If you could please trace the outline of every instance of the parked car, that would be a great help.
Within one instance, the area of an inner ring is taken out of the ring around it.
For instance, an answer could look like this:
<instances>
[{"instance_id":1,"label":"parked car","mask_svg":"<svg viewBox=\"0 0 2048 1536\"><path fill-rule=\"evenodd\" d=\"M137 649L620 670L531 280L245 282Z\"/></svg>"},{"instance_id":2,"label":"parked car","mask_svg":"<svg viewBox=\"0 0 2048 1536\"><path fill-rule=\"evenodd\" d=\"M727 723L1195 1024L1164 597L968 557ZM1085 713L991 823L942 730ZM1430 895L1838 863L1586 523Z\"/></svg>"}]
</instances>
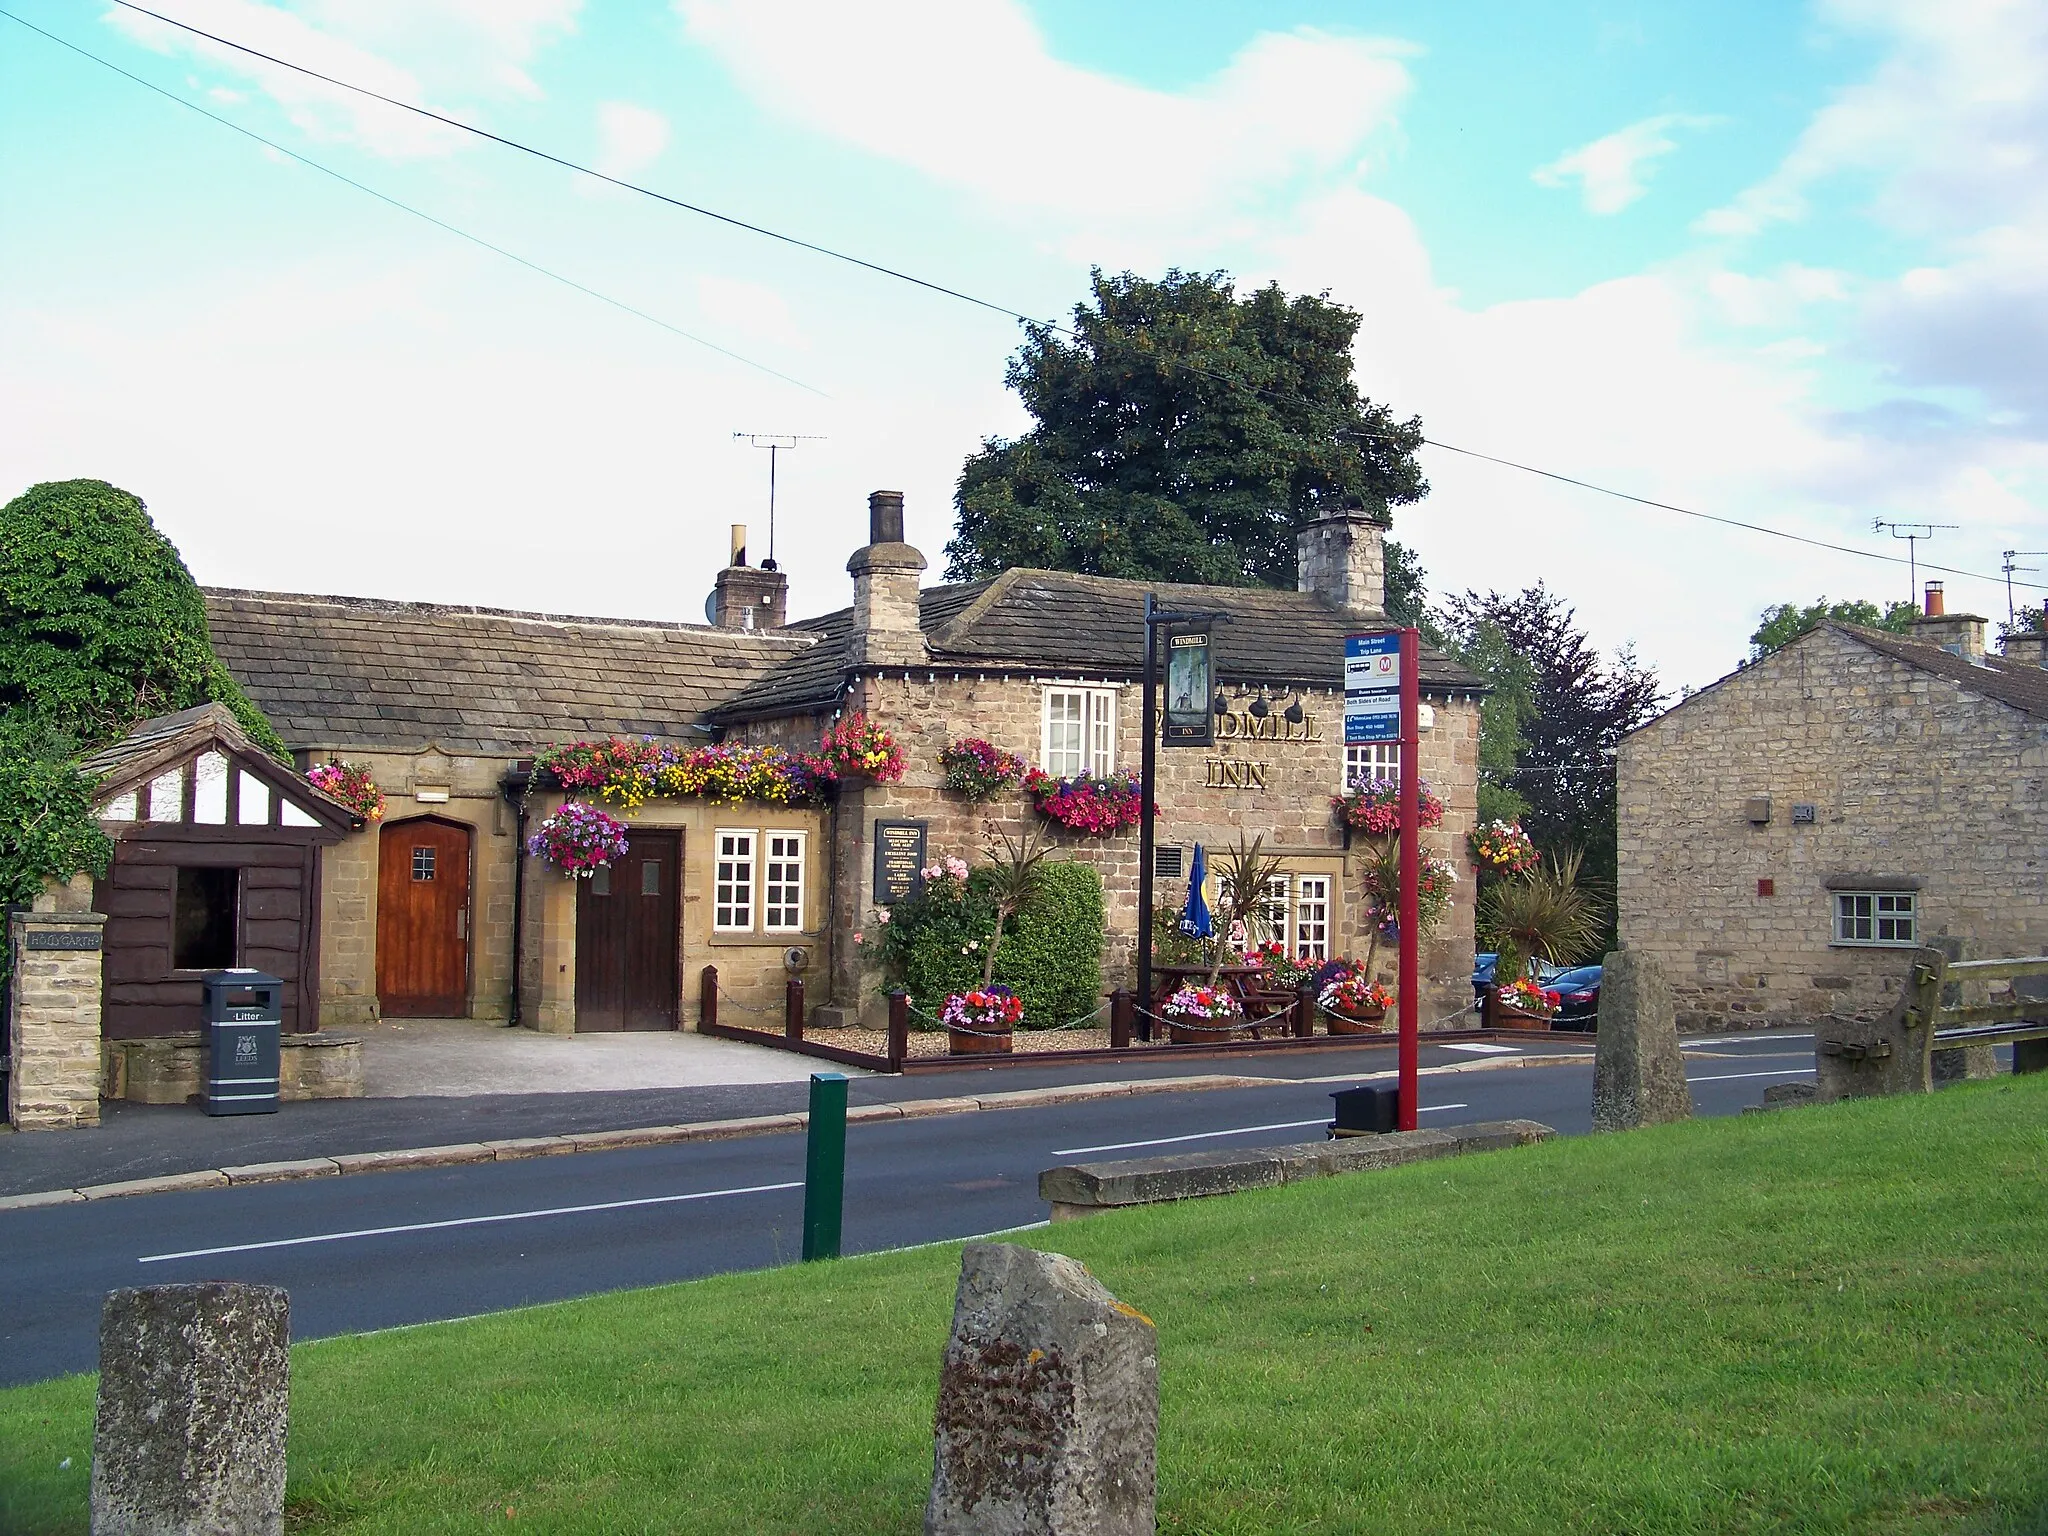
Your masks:
<instances>
[{"instance_id":1,"label":"parked car","mask_svg":"<svg viewBox=\"0 0 2048 1536\"><path fill-rule=\"evenodd\" d=\"M1594 1031L1597 1026L1597 1016L1603 966L1592 965L1561 971L1546 982L1546 986L1560 995L1560 1007L1551 1027L1561 1030Z\"/></svg>"},{"instance_id":2,"label":"parked car","mask_svg":"<svg viewBox=\"0 0 2048 1536\"><path fill-rule=\"evenodd\" d=\"M1475 955L1475 967L1471 977L1476 1001L1493 985L1498 958L1497 952L1480 952ZM1547 988L1554 987L1554 978L1565 973L1568 968L1558 967L1538 962L1531 973L1539 984Z\"/></svg>"}]
</instances>

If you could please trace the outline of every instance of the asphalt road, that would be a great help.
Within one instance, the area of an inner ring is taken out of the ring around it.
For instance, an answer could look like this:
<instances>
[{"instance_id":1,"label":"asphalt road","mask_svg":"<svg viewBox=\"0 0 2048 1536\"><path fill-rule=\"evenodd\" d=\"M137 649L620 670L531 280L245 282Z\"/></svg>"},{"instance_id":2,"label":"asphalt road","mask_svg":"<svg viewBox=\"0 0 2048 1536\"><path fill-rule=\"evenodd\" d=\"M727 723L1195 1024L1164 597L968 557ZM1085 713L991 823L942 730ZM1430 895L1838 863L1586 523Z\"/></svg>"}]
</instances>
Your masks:
<instances>
[{"instance_id":1,"label":"asphalt road","mask_svg":"<svg viewBox=\"0 0 2048 1536\"><path fill-rule=\"evenodd\" d=\"M304 1339L429 1321L793 1261L800 1245L803 1136L785 1135L111 1200L0 1214L0 1385L93 1369L101 1296L115 1287L213 1278L275 1283L291 1290L294 1337ZM1271 1087L1153 1095L861 1125L849 1130L845 1249L852 1253L995 1232L1043 1220L1036 1175L1056 1163L1318 1139L1329 1117L1332 1083L1277 1079ZM1577 1135L1590 1128L1591 1053L1574 1064L1424 1076L1422 1125L1523 1116ZM1760 1101L1764 1087L1812 1075L1810 1035L1748 1035L1728 1042L1689 1042L1688 1067L1698 1113L1723 1116ZM1557 1042L1531 1042L1526 1054L1547 1054ZM1390 1064L1377 1053L1364 1071ZM1306 1057L1291 1076L1314 1072Z\"/></svg>"}]
</instances>

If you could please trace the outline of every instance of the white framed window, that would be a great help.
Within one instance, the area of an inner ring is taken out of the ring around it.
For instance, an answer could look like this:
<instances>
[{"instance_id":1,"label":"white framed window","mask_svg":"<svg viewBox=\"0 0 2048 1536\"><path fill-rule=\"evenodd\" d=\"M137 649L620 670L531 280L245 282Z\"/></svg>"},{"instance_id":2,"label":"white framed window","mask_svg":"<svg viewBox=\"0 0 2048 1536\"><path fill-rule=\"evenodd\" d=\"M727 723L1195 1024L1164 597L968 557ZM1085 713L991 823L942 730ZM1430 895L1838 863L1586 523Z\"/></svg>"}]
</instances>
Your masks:
<instances>
[{"instance_id":1,"label":"white framed window","mask_svg":"<svg viewBox=\"0 0 2048 1536\"><path fill-rule=\"evenodd\" d=\"M1116 690L1049 686L1044 693L1040 761L1045 771L1055 777L1069 777L1085 773L1101 776L1115 771Z\"/></svg>"},{"instance_id":2,"label":"white framed window","mask_svg":"<svg viewBox=\"0 0 2048 1536\"><path fill-rule=\"evenodd\" d=\"M805 833L771 830L766 833L766 855L763 870L763 927L767 932L786 933L800 932L803 927Z\"/></svg>"},{"instance_id":3,"label":"white framed window","mask_svg":"<svg viewBox=\"0 0 2048 1536\"><path fill-rule=\"evenodd\" d=\"M1916 897L1914 892L1839 891L1834 893L1835 919L1834 942L1839 945L1884 946L1910 947L1916 945Z\"/></svg>"},{"instance_id":4,"label":"white framed window","mask_svg":"<svg viewBox=\"0 0 2048 1536\"><path fill-rule=\"evenodd\" d=\"M1399 783L1399 747L1397 743L1346 744L1343 788L1347 790L1361 782L1378 780Z\"/></svg>"},{"instance_id":5,"label":"white framed window","mask_svg":"<svg viewBox=\"0 0 2048 1536\"><path fill-rule=\"evenodd\" d=\"M754 926L754 901L757 835L754 830L720 829L715 831L714 910L713 929L720 932L751 931Z\"/></svg>"},{"instance_id":6,"label":"white framed window","mask_svg":"<svg viewBox=\"0 0 2048 1536\"><path fill-rule=\"evenodd\" d=\"M1327 960L1330 956L1329 949L1331 880L1329 876L1304 874L1295 877L1294 904L1294 928L1289 952L1298 960Z\"/></svg>"}]
</instances>

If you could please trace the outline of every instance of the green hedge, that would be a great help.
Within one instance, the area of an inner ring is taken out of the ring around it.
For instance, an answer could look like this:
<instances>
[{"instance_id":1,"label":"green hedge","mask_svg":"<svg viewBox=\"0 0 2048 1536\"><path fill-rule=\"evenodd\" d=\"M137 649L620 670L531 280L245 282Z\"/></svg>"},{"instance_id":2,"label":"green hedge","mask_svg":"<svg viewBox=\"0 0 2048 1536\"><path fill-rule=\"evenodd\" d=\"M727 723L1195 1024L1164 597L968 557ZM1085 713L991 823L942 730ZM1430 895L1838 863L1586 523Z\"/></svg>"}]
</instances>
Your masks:
<instances>
[{"instance_id":1,"label":"green hedge","mask_svg":"<svg viewBox=\"0 0 2048 1536\"><path fill-rule=\"evenodd\" d=\"M1101 879L1093 866L1073 861L1044 864L1040 892L1011 920L997 954L995 981L1012 989L1023 1003L1023 1029L1052 1027L1083 1017L1099 1006L1106 925ZM978 987L995 912L983 872L977 870L962 893L950 882L935 882L925 892L895 907L886 942L884 970L888 985L903 985L919 1013L936 1018L948 994ZM913 1023L929 1028L928 1020L914 1017Z\"/></svg>"}]
</instances>

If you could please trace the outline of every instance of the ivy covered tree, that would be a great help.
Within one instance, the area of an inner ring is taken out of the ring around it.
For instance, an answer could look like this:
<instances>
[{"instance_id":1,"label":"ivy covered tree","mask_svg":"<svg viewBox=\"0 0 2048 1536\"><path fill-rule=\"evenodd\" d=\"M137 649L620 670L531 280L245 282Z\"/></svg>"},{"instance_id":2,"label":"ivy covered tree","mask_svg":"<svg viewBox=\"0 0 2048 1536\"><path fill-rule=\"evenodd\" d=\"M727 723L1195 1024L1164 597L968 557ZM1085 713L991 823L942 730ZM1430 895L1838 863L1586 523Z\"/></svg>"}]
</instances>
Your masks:
<instances>
[{"instance_id":1,"label":"ivy covered tree","mask_svg":"<svg viewBox=\"0 0 2048 1536\"><path fill-rule=\"evenodd\" d=\"M283 758L285 745L217 659L209 638L201 594L173 545L156 530L141 500L100 480L38 484L0 508L0 904L25 903L47 877L103 871L111 849L92 816L92 782L74 766L78 755L120 737L140 719L214 701L228 705L255 743Z\"/></svg>"},{"instance_id":2,"label":"ivy covered tree","mask_svg":"<svg viewBox=\"0 0 2048 1536\"><path fill-rule=\"evenodd\" d=\"M1824 596L1811 605L1777 604L1763 609L1758 627L1750 638L1750 662L1760 661L1825 622L1854 624L1900 634L1909 634L1919 609L1910 601L1896 602L1881 608L1876 604L1865 600L1828 601Z\"/></svg>"},{"instance_id":3,"label":"ivy covered tree","mask_svg":"<svg viewBox=\"0 0 2048 1536\"><path fill-rule=\"evenodd\" d=\"M1225 274L1169 271L1158 281L1096 271L1091 276L1093 302L1075 306L1070 333L1034 324L1005 374L1037 423L1017 440L988 439L963 468L956 492L957 532L947 546L949 580L969 580L1024 566L1160 581L1292 588L1296 582L1295 528L1333 510L1366 510L1388 527L1393 508L1419 501L1428 489L1415 458L1422 427L1361 396L1353 383L1351 349L1361 316L1323 296L1289 296L1273 283L1240 298ZM1395 545L1389 549L1389 598L1420 610L1419 572Z\"/></svg>"}]
</instances>

